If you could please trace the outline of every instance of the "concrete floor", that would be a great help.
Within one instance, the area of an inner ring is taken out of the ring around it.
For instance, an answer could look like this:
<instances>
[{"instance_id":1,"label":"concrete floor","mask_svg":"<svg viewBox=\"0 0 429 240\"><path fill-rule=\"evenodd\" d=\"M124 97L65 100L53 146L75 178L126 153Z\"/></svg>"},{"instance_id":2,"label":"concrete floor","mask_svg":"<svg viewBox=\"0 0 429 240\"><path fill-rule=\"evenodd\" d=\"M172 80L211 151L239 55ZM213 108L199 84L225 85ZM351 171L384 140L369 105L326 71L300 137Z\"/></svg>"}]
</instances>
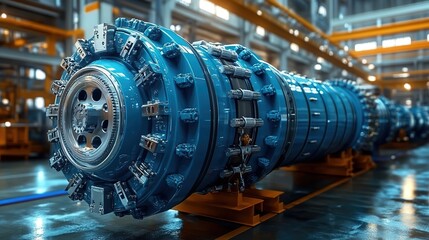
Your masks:
<instances>
[{"instance_id":1,"label":"concrete floor","mask_svg":"<svg viewBox=\"0 0 429 240\"><path fill-rule=\"evenodd\" d=\"M425 146L404 153L394 160L379 165L379 167L340 186L319 195L271 219L236 236L236 239L408 239L429 239L429 147ZM0 239L185 239L211 239L222 236L241 227L240 225L186 214L181 214L173 210L149 217L141 221L129 217L119 218L111 214L102 216L90 213L87 204L72 202L62 191L67 183L61 174L49 169L47 160L22 160L4 161L0 165ZM256 186L262 188L284 191L283 202L290 202L338 181L339 177L279 171L275 171ZM17 203L13 202L30 199L34 196L47 198Z\"/></svg>"}]
</instances>

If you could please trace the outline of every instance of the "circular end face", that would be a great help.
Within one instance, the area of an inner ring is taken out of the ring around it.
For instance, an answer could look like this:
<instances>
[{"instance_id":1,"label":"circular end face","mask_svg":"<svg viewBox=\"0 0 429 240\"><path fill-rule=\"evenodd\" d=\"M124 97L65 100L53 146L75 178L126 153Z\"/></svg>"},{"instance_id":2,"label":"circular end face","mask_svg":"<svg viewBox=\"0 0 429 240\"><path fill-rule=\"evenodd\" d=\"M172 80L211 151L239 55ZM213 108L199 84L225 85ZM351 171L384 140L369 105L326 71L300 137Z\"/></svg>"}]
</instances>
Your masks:
<instances>
[{"instance_id":1,"label":"circular end face","mask_svg":"<svg viewBox=\"0 0 429 240\"><path fill-rule=\"evenodd\" d=\"M74 74L67 84L61 97L59 105L59 116L58 127L60 135L60 143L63 151L74 165L80 169L85 170L96 170L108 165L118 147L118 142L119 133L122 128L120 107L122 98L117 86L115 78L102 68L91 66L82 69Z\"/></svg>"}]
</instances>

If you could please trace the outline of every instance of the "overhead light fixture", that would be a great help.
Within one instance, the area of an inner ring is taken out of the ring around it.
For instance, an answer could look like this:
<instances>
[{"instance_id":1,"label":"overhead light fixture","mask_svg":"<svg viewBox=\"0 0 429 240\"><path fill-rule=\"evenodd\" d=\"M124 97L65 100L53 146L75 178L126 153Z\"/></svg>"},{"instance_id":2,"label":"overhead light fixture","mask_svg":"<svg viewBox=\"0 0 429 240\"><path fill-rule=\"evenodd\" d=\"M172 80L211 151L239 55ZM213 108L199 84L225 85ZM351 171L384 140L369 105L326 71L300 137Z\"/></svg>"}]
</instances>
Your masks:
<instances>
[{"instance_id":1,"label":"overhead light fixture","mask_svg":"<svg viewBox=\"0 0 429 240\"><path fill-rule=\"evenodd\" d=\"M289 29L289 33L292 34L294 33L294 31L291 27L291 29Z\"/></svg>"},{"instance_id":2,"label":"overhead light fixture","mask_svg":"<svg viewBox=\"0 0 429 240\"><path fill-rule=\"evenodd\" d=\"M347 70L342 70L341 74L343 75L341 76L345 76L344 77L348 75L348 74Z\"/></svg>"},{"instance_id":3,"label":"overhead light fixture","mask_svg":"<svg viewBox=\"0 0 429 240\"><path fill-rule=\"evenodd\" d=\"M410 74L406 72L405 73L401 73L393 74L393 77L396 78L406 78L410 76Z\"/></svg>"},{"instance_id":4,"label":"overhead light fixture","mask_svg":"<svg viewBox=\"0 0 429 240\"><path fill-rule=\"evenodd\" d=\"M371 82L376 81L376 77L371 75L372 76L368 76L368 81L373 81Z\"/></svg>"},{"instance_id":5,"label":"overhead light fixture","mask_svg":"<svg viewBox=\"0 0 429 240\"><path fill-rule=\"evenodd\" d=\"M343 47L344 51L347 51L345 52L349 51L349 47L347 45Z\"/></svg>"},{"instance_id":6,"label":"overhead light fixture","mask_svg":"<svg viewBox=\"0 0 429 240\"><path fill-rule=\"evenodd\" d=\"M349 67L352 67L353 65L352 61L351 63L350 61L348 64Z\"/></svg>"},{"instance_id":7,"label":"overhead light fixture","mask_svg":"<svg viewBox=\"0 0 429 240\"><path fill-rule=\"evenodd\" d=\"M324 59L321 57L317 57L317 62L320 63L324 62Z\"/></svg>"},{"instance_id":8,"label":"overhead light fixture","mask_svg":"<svg viewBox=\"0 0 429 240\"><path fill-rule=\"evenodd\" d=\"M362 64L367 64L367 60L366 59L362 59Z\"/></svg>"},{"instance_id":9,"label":"overhead light fixture","mask_svg":"<svg viewBox=\"0 0 429 240\"><path fill-rule=\"evenodd\" d=\"M403 67L402 70L404 72L408 72L408 68L407 67Z\"/></svg>"},{"instance_id":10,"label":"overhead light fixture","mask_svg":"<svg viewBox=\"0 0 429 240\"><path fill-rule=\"evenodd\" d=\"M369 69L371 70L375 68L375 65L373 64L369 64L368 66L368 70Z\"/></svg>"},{"instance_id":11,"label":"overhead light fixture","mask_svg":"<svg viewBox=\"0 0 429 240\"><path fill-rule=\"evenodd\" d=\"M297 36L299 36L299 30L295 29L294 31L294 35Z\"/></svg>"},{"instance_id":12,"label":"overhead light fixture","mask_svg":"<svg viewBox=\"0 0 429 240\"><path fill-rule=\"evenodd\" d=\"M345 58L343 58L342 61L343 64L347 64L347 59Z\"/></svg>"},{"instance_id":13,"label":"overhead light fixture","mask_svg":"<svg viewBox=\"0 0 429 240\"><path fill-rule=\"evenodd\" d=\"M5 127L11 127L11 122L7 121L4 123Z\"/></svg>"},{"instance_id":14,"label":"overhead light fixture","mask_svg":"<svg viewBox=\"0 0 429 240\"><path fill-rule=\"evenodd\" d=\"M262 15L262 11L261 10L257 10L257 15L260 16Z\"/></svg>"},{"instance_id":15,"label":"overhead light fixture","mask_svg":"<svg viewBox=\"0 0 429 240\"><path fill-rule=\"evenodd\" d=\"M290 46L291 50L297 52L299 52L299 46L297 44L293 43L291 43Z\"/></svg>"},{"instance_id":16,"label":"overhead light fixture","mask_svg":"<svg viewBox=\"0 0 429 240\"><path fill-rule=\"evenodd\" d=\"M4 13L1 13L0 17L4 19L8 18L7 17L7 14L3 12Z\"/></svg>"},{"instance_id":17,"label":"overhead light fixture","mask_svg":"<svg viewBox=\"0 0 429 240\"><path fill-rule=\"evenodd\" d=\"M412 100L410 99L406 99L405 103L407 106L411 106L412 104Z\"/></svg>"},{"instance_id":18,"label":"overhead light fixture","mask_svg":"<svg viewBox=\"0 0 429 240\"><path fill-rule=\"evenodd\" d=\"M322 65L320 64L315 64L314 67L315 70L321 70L322 69Z\"/></svg>"},{"instance_id":19,"label":"overhead light fixture","mask_svg":"<svg viewBox=\"0 0 429 240\"><path fill-rule=\"evenodd\" d=\"M411 85L409 83L405 83L404 86L405 89L409 91L410 89L411 91Z\"/></svg>"},{"instance_id":20,"label":"overhead light fixture","mask_svg":"<svg viewBox=\"0 0 429 240\"><path fill-rule=\"evenodd\" d=\"M309 37L305 36L307 37L304 37L304 41L307 42L309 41Z\"/></svg>"}]
</instances>

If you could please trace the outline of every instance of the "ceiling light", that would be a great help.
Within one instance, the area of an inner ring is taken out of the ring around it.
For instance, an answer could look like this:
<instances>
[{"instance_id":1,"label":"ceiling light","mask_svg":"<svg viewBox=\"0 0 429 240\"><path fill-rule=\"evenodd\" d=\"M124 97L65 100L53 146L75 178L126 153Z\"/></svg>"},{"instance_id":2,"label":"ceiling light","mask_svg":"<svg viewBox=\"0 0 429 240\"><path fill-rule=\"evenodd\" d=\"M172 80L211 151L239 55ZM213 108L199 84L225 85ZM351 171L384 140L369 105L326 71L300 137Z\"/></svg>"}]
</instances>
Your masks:
<instances>
[{"instance_id":1,"label":"ceiling light","mask_svg":"<svg viewBox=\"0 0 429 240\"><path fill-rule=\"evenodd\" d=\"M291 50L295 51L296 52L300 51L299 50L299 46L297 44L293 43L291 43L290 46Z\"/></svg>"},{"instance_id":2,"label":"ceiling light","mask_svg":"<svg viewBox=\"0 0 429 240\"><path fill-rule=\"evenodd\" d=\"M410 76L410 74L408 73L396 73L398 74L393 74L393 77L396 78L406 78Z\"/></svg>"},{"instance_id":3,"label":"ceiling light","mask_svg":"<svg viewBox=\"0 0 429 240\"><path fill-rule=\"evenodd\" d=\"M305 36L307 37L304 37L304 41L307 42L309 41L309 37Z\"/></svg>"},{"instance_id":4,"label":"ceiling light","mask_svg":"<svg viewBox=\"0 0 429 240\"><path fill-rule=\"evenodd\" d=\"M410 89L411 91L411 85L409 83L405 83L404 86L405 89L409 91Z\"/></svg>"},{"instance_id":5,"label":"ceiling light","mask_svg":"<svg viewBox=\"0 0 429 240\"><path fill-rule=\"evenodd\" d=\"M315 64L314 67L315 70L321 70L322 68L321 64Z\"/></svg>"},{"instance_id":6,"label":"ceiling light","mask_svg":"<svg viewBox=\"0 0 429 240\"><path fill-rule=\"evenodd\" d=\"M405 103L407 106L411 106L412 104L412 100L410 99L406 99Z\"/></svg>"},{"instance_id":7,"label":"ceiling light","mask_svg":"<svg viewBox=\"0 0 429 240\"><path fill-rule=\"evenodd\" d=\"M402 70L404 72L408 72L408 68L407 67L403 67Z\"/></svg>"},{"instance_id":8,"label":"ceiling light","mask_svg":"<svg viewBox=\"0 0 429 240\"><path fill-rule=\"evenodd\" d=\"M349 47L348 46L344 46L343 48L345 52L346 50L346 53L349 49Z\"/></svg>"},{"instance_id":9,"label":"ceiling light","mask_svg":"<svg viewBox=\"0 0 429 240\"><path fill-rule=\"evenodd\" d=\"M262 11L261 10L257 10L257 15L260 16L262 15Z\"/></svg>"},{"instance_id":10,"label":"ceiling light","mask_svg":"<svg viewBox=\"0 0 429 240\"><path fill-rule=\"evenodd\" d=\"M294 30L294 34L295 36L299 36L299 30L295 29L297 30Z\"/></svg>"},{"instance_id":11,"label":"ceiling light","mask_svg":"<svg viewBox=\"0 0 429 240\"><path fill-rule=\"evenodd\" d=\"M324 62L324 59L321 57L317 57L317 62L320 63Z\"/></svg>"},{"instance_id":12,"label":"ceiling light","mask_svg":"<svg viewBox=\"0 0 429 240\"><path fill-rule=\"evenodd\" d=\"M369 69L371 70L375 68L375 65L373 64L369 64L368 66L368 70Z\"/></svg>"},{"instance_id":13,"label":"ceiling light","mask_svg":"<svg viewBox=\"0 0 429 240\"><path fill-rule=\"evenodd\" d=\"M367 64L367 60L366 59L362 59L362 64Z\"/></svg>"},{"instance_id":14,"label":"ceiling light","mask_svg":"<svg viewBox=\"0 0 429 240\"><path fill-rule=\"evenodd\" d=\"M376 81L376 77L374 76L368 76L368 81L373 81L371 82Z\"/></svg>"},{"instance_id":15,"label":"ceiling light","mask_svg":"<svg viewBox=\"0 0 429 240\"><path fill-rule=\"evenodd\" d=\"M7 14L5 13L1 13L0 17L4 19L7 18Z\"/></svg>"}]
</instances>

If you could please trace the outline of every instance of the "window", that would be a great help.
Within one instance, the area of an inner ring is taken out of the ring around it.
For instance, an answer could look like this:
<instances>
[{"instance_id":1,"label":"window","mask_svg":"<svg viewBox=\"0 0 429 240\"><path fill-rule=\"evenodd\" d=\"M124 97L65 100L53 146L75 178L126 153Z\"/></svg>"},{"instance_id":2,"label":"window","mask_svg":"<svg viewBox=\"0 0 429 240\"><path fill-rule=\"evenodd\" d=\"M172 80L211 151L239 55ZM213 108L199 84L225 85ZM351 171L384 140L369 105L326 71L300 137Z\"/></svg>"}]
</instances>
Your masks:
<instances>
[{"instance_id":1,"label":"window","mask_svg":"<svg viewBox=\"0 0 429 240\"><path fill-rule=\"evenodd\" d=\"M45 105L45 102L43 97L37 97L36 99L35 97L34 104L37 109L43 109Z\"/></svg>"},{"instance_id":2,"label":"window","mask_svg":"<svg viewBox=\"0 0 429 240\"><path fill-rule=\"evenodd\" d=\"M216 7L216 16L225 20L229 20L229 11L221 7L217 6Z\"/></svg>"},{"instance_id":3,"label":"window","mask_svg":"<svg viewBox=\"0 0 429 240\"><path fill-rule=\"evenodd\" d=\"M256 34L263 37L266 35L265 29L263 27L257 26L256 29Z\"/></svg>"},{"instance_id":4,"label":"window","mask_svg":"<svg viewBox=\"0 0 429 240\"><path fill-rule=\"evenodd\" d=\"M214 4L206 0L200 0L199 5L200 9L201 9L209 13L214 14L216 13L215 6Z\"/></svg>"},{"instance_id":5,"label":"window","mask_svg":"<svg viewBox=\"0 0 429 240\"><path fill-rule=\"evenodd\" d=\"M187 6L191 6L190 5L192 2L192 0L176 0L177 2Z\"/></svg>"},{"instance_id":6,"label":"window","mask_svg":"<svg viewBox=\"0 0 429 240\"><path fill-rule=\"evenodd\" d=\"M318 14L319 14L324 17L328 16L327 15L327 10L325 6L321 5L320 5L318 9Z\"/></svg>"},{"instance_id":7,"label":"window","mask_svg":"<svg viewBox=\"0 0 429 240\"><path fill-rule=\"evenodd\" d=\"M40 69L36 69L35 74L35 78L38 80L45 80L46 78L46 73Z\"/></svg>"},{"instance_id":8,"label":"window","mask_svg":"<svg viewBox=\"0 0 429 240\"><path fill-rule=\"evenodd\" d=\"M382 47L384 48L398 46L407 45L411 44L411 37L400 37L402 38L389 39L383 40L382 43Z\"/></svg>"},{"instance_id":9,"label":"window","mask_svg":"<svg viewBox=\"0 0 429 240\"><path fill-rule=\"evenodd\" d=\"M210 2L206 0L200 0L199 4L199 8L206 12L207 12L225 20L229 20L229 11L219 6L217 6L211 2Z\"/></svg>"},{"instance_id":10,"label":"window","mask_svg":"<svg viewBox=\"0 0 429 240\"><path fill-rule=\"evenodd\" d=\"M377 48L377 43L374 41L370 42L362 43L355 44L355 51L362 51L369 50Z\"/></svg>"}]
</instances>

